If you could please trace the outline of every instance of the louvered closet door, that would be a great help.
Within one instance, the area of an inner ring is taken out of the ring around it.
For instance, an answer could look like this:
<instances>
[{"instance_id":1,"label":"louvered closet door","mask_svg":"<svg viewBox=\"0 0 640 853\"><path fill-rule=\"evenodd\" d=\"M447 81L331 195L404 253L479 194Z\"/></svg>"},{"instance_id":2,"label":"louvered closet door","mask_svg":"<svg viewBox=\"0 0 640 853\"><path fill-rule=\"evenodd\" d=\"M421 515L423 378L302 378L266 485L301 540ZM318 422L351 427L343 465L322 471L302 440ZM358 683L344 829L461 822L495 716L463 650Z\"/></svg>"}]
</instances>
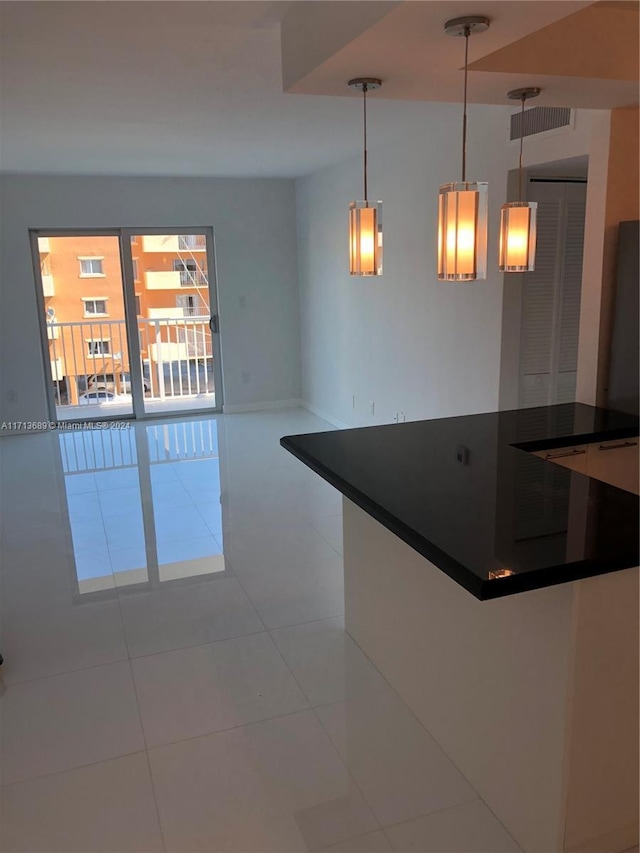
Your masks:
<instances>
[{"instance_id":1,"label":"louvered closet door","mask_svg":"<svg viewBox=\"0 0 640 853\"><path fill-rule=\"evenodd\" d=\"M520 407L528 407L570 402L575 399L586 192L586 183L534 182L529 184L529 200L538 201L538 234L535 271L523 276L520 370Z\"/></svg>"},{"instance_id":2,"label":"louvered closet door","mask_svg":"<svg viewBox=\"0 0 640 853\"><path fill-rule=\"evenodd\" d=\"M565 533L567 529L569 500L568 479L565 469L557 465L541 465L534 454L523 453L517 455L516 470L515 541L521 541ZM541 409L535 412L525 411L520 412L517 419L519 440L525 442L539 436L542 429L558 434L574 432L574 411Z\"/></svg>"}]
</instances>

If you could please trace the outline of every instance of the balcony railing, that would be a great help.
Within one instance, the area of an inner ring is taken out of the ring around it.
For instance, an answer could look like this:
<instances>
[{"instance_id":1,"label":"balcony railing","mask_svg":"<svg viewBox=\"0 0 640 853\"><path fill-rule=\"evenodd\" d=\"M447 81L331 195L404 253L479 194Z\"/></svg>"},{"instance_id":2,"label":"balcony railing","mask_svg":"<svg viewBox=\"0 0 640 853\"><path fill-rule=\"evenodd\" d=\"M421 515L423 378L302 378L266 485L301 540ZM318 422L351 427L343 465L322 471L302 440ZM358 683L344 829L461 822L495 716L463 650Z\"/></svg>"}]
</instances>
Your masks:
<instances>
[{"instance_id":1,"label":"balcony railing","mask_svg":"<svg viewBox=\"0 0 640 853\"><path fill-rule=\"evenodd\" d=\"M183 314L182 316L187 317L208 317L210 314L210 309L206 306L188 306L182 308Z\"/></svg>"},{"instance_id":2,"label":"balcony railing","mask_svg":"<svg viewBox=\"0 0 640 853\"><path fill-rule=\"evenodd\" d=\"M145 253L154 252L201 252L206 250L206 239L205 235L142 235L142 248Z\"/></svg>"},{"instance_id":3,"label":"balcony railing","mask_svg":"<svg viewBox=\"0 0 640 853\"><path fill-rule=\"evenodd\" d=\"M48 273L42 273L41 275L43 294L46 297L50 297L55 295L54 280L52 275Z\"/></svg>"},{"instance_id":4,"label":"balcony railing","mask_svg":"<svg viewBox=\"0 0 640 853\"><path fill-rule=\"evenodd\" d=\"M176 319L190 317L209 317L210 311L206 305L200 306L180 306L173 308L148 308L147 313L148 319L160 320L167 319Z\"/></svg>"},{"instance_id":5,"label":"balcony railing","mask_svg":"<svg viewBox=\"0 0 640 853\"><path fill-rule=\"evenodd\" d=\"M208 287L208 279L204 272L196 270L183 270L171 270L157 271L147 270L145 273L145 282L146 288L150 290L194 288L201 287Z\"/></svg>"},{"instance_id":6,"label":"balcony railing","mask_svg":"<svg viewBox=\"0 0 640 853\"><path fill-rule=\"evenodd\" d=\"M204 235L178 235L178 247L180 251L204 251L206 248L206 239Z\"/></svg>"},{"instance_id":7,"label":"balcony railing","mask_svg":"<svg viewBox=\"0 0 640 853\"><path fill-rule=\"evenodd\" d=\"M179 270L180 278L180 283L181 287L208 287L208 279L205 273L199 270Z\"/></svg>"},{"instance_id":8,"label":"balcony railing","mask_svg":"<svg viewBox=\"0 0 640 853\"><path fill-rule=\"evenodd\" d=\"M51 375L54 382L58 382L64 378L64 373L61 358L51 359Z\"/></svg>"},{"instance_id":9,"label":"balcony railing","mask_svg":"<svg viewBox=\"0 0 640 853\"><path fill-rule=\"evenodd\" d=\"M138 318L137 324L145 399L158 400L192 397L214 393L213 351L207 306L183 306L175 309L158 309L164 316ZM86 405L87 401L82 395L97 388L109 392L111 396L105 398L105 403L130 402L131 386L130 365L125 320L47 323L49 354L57 406L62 408ZM183 312L177 316L171 316L173 311Z\"/></svg>"}]
</instances>

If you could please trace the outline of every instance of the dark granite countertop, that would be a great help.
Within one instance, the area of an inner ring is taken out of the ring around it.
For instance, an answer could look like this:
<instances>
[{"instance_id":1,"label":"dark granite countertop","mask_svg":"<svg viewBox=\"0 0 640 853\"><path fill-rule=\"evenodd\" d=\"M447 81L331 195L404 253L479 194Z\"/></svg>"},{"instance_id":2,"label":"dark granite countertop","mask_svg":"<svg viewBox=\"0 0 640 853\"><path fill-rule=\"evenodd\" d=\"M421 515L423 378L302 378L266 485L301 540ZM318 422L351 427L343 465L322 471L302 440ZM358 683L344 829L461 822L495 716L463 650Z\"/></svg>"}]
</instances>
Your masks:
<instances>
[{"instance_id":1,"label":"dark granite countertop","mask_svg":"<svg viewBox=\"0 0 640 853\"><path fill-rule=\"evenodd\" d=\"M541 459L530 451L638 436L637 417L576 403L544 407L283 437L280 444L351 500L479 599L494 598L632 567L639 565L639 496Z\"/></svg>"}]
</instances>

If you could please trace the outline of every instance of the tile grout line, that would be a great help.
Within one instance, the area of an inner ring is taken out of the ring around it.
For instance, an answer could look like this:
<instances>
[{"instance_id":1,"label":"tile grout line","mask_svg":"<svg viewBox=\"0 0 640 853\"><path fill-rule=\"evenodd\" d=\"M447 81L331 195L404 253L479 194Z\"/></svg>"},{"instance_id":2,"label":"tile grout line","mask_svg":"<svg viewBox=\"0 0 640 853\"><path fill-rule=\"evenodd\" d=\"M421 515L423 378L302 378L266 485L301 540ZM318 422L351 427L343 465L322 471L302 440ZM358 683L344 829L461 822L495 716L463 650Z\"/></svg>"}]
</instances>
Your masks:
<instances>
[{"instance_id":1,"label":"tile grout line","mask_svg":"<svg viewBox=\"0 0 640 853\"><path fill-rule=\"evenodd\" d=\"M391 839L386 831L386 827L382 827L381 830L383 836L387 842L392 851L397 851L397 849L392 842Z\"/></svg>"},{"instance_id":2,"label":"tile grout line","mask_svg":"<svg viewBox=\"0 0 640 853\"><path fill-rule=\"evenodd\" d=\"M263 631L267 632L268 630L253 600L249 595L245 587L237 573L234 572L230 561L229 562L229 567L232 574L229 576L235 578L243 594L250 605L258 620L263 627ZM223 550L223 556L225 560L225 566L228 560L228 559L224 554L224 544L222 544ZM252 632L255 633L263 633L261 632Z\"/></svg>"},{"instance_id":3,"label":"tile grout line","mask_svg":"<svg viewBox=\"0 0 640 853\"><path fill-rule=\"evenodd\" d=\"M22 680L8 682L4 681L7 689L18 687L40 681L50 679L63 677L69 675L87 671L101 667L112 666L119 663L126 663L129 659L128 655L125 657L120 657L114 660L89 665L50 674L38 676Z\"/></svg>"},{"instance_id":4,"label":"tile grout line","mask_svg":"<svg viewBox=\"0 0 640 853\"><path fill-rule=\"evenodd\" d=\"M390 824L382 824L376 814L376 813L354 778L354 782L360 791L379 825L379 829L385 836L390 846L395 850L394 846L387 834L386 830L394 827L403 825L422 818L429 817L435 814L464 806L470 803L479 801L483 803L495 818L494 814L470 783L468 783L473 789L477 796L471 800L467 800L427 812L418 814L404 820ZM345 700L338 701L324 705L319 705L312 708L315 713L317 709L330 707L341 704L345 704ZM318 721L337 752L337 749L330 735L326 730L319 716L315 714ZM515 843L519 850L522 850L513 837L500 821L496 818L497 821L504 830ZM467 782L466 776L454 765ZM350 775L351 774L346 763L340 756ZM396 696L395 691L391 688Z\"/></svg>"},{"instance_id":5,"label":"tile grout line","mask_svg":"<svg viewBox=\"0 0 640 853\"><path fill-rule=\"evenodd\" d=\"M409 819L408 820L386 825L382 827L382 831L387 835L386 831L424 818L428 818L434 815L449 811L456 808L460 808L475 802L479 802L483 804L501 827L521 852L524 853L523 849L509 831L497 817L482 797L479 796L475 799L437 809L431 812L425 813ZM390 844L393 848L393 845L390 838L388 838Z\"/></svg>"},{"instance_id":6,"label":"tile grout line","mask_svg":"<svg viewBox=\"0 0 640 853\"><path fill-rule=\"evenodd\" d=\"M378 828L370 830L372 832L382 830L383 828L375 812L348 766L340 754L329 734L323 725L309 697L284 657L277 644L269 633L270 638L285 666L289 671L296 684L309 704L309 709L313 714L314 718L327 739L330 743L339 761L344 767L348 777L355 788L359 793L374 819ZM331 843L339 843L348 841L364 833L357 833L359 834Z\"/></svg>"},{"instance_id":7,"label":"tile grout line","mask_svg":"<svg viewBox=\"0 0 640 853\"><path fill-rule=\"evenodd\" d=\"M102 758L98 760L63 769L18 779L11 781L0 783L0 790L18 785L28 784L35 781L75 772L80 770L115 761L135 755L140 755L146 752L146 749L139 749L106 758Z\"/></svg>"},{"instance_id":8,"label":"tile grout line","mask_svg":"<svg viewBox=\"0 0 640 853\"><path fill-rule=\"evenodd\" d=\"M121 607L120 597L118 595L117 600L118 610L125 647L128 656L127 660L132 684L140 726L144 744L144 752L153 798L156 817L161 840L164 851L168 850L164 834L154 779L151 766L149 751L143 719L141 712L140 705L128 640Z\"/></svg>"},{"instance_id":9,"label":"tile grout line","mask_svg":"<svg viewBox=\"0 0 640 853\"><path fill-rule=\"evenodd\" d=\"M377 829L372 831L384 831L384 828L376 812L357 781L346 762L343 758L333 740L323 724L317 712L316 707L312 707L313 714L318 724L331 744L338 758L343 765L354 786L359 793L374 819L377 825ZM353 839L358 836L352 836Z\"/></svg>"},{"instance_id":10,"label":"tile grout line","mask_svg":"<svg viewBox=\"0 0 640 853\"><path fill-rule=\"evenodd\" d=\"M374 817L379 825L379 830L383 833L389 844L393 848L391 840L386 834L385 829L440 812L459 807L468 803L480 800L488 809L515 843L519 847L511 835L480 796L476 789L443 749L438 742L415 715L411 709L404 700L355 640L347 631L345 626L344 631L347 635L366 658L372 667L380 676L394 695L398 697L403 704L438 747L450 762L461 775L474 791L477 795L475 799L458 803L430 812L417 815L407 821L402 821L396 824L391 824L387 826L381 824L374 810L349 769L346 763L339 754L331 737L324 727L320 718L316 712L317 709L339 704L345 704L346 699L319 705L312 705L309 697L292 670L288 665L274 639L271 638L285 664L309 703L316 719L328 738L331 742L354 784L359 791ZM313 624L315 622L320 622L339 617L324 617L326 618L315 620L310 620L305 623L299 623L303 625ZM292 625L267 630L270 636L272 631L285 630L289 628L299 627L296 625ZM358 837L353 835L351 838ZM345 839L346 842L351 839ZM317 531L321 536L323 535Z\"/></svg>"},{"instance_id":11,"label":"tile grout line","mask_svg":"<svg viewBox=\"0 0 640 853\"><path fill-rule=\"evenodd\" d=\"M146 751L161 750L166 749L181 744L200 739L213 737L220 734L224 734L252 726L255 726L293 716L297 714L306 713L313 709L309 707L295 710L256 720L227 727L213 731L182 738L155 746L148 747Z\"/></svg>"},{"instance_id":12,"label":"tile grout line","mask_svg":"<svg viewBox=\"0 0 640 853\"><path fill-rule=\"evenodd\" d=\"M383 674L374 663L365 651L347 631L345 621L345 631L353 642L383 679L390 689L399 699L402 704L433 741L451 764L463 778L476 794L478 799L484 804L496 820L513 841L520 850L523 850L511 833L494 812L484 800L476 788L444 749L439 742L413 711L404 699ZM416 817L422 817L427 815L420 815ZM475 800L465 801L466 802L472 802ZM465 804L459 803L458 806Z\"/></svg>"},{"instance_id":13,"label":"tile grout line","mask_svg":"<svg viewBox=\"0 0 640 853\"><path fill-rule=\"evenodd\" d=\"M264 627L264 631L277 630L277 628L268 628L259 612L256 604L253 599L249 594L240 578L239 574L233 568L231 559L229 561L229 565L232 576L236 579L244 594L254 610L260 622ZM310 563L308 567L312 568L317 565L325 565L326 561ZM343 557L336 552L336 557L331 558L332 561L337 558L343 561ZM308 622L317 621L322 621L320 620L309 620L306 622L294 624L308 624ZM324 618L337 618L335 616L323 617ZM277 626L281 628L288 627L292 627L294 626ZM225 563L228 558L225 557Z\"/></svg>"},{"instance_id":14,"label":"tile grout line","mask_svg":"<svg viewBox=\"0 0 640 853\"><path fill-rule=\"evenodd\" d=\"M443 813L462 806L477 802L484 802L480 796L476 798L462 803L458 803L433 810L433 811L421 814L406 820L398 821L384 826L384 829L393 829L396 827L403 826L416 820L420 820L426 817L430 817L434 815Z\"/></svg>"},{"instance_id":15,"label":"tile grout line","mask_svg":"<svg viewBox=\"0 0 640 853\"><path fill-rule=\"evenodd\" d=\"M144 749L104 759L86 764L36 776L14 782L5 783L8 786L26 784L35 779L48 778L62 774L69 773L99 764L124 758L130 755L136 755L143 751L146 757L150 780L154 797L154 801L159 829L163 844L166 850L166 843L160 817L154 781L150 763L149 748L143 721L140 709L139 699L133 669L133 661L145 657L168 653L172 651L179 651L182 649L194 648L239 639L245 636L252 636L262 633L266 633L269 637L271 642L276 648L277 653L282 657L281 653L270 634L270 630L266 626L252 599L248 594L240 578L236 575L236 579L246 598L252 609L255 613L259 623L263 626L263 631L253 631L248 634L240 634L236 636L226 637L213 641L213 643L200 643L193 646L184 646L178 649L168 649L163 651L152 653L152 655L141 655L136 658L132 658L124 623L122 605L124 598L117 587L115 597L118 603L118 610L127 657L105 662L97 663L92 665L64 671L50 675L44 675L22 681L15 682L15 686L28 683L48 678L53 678L102 666L109 666L124 662L125 659L128 662L130 675L132 680L143 741L145 745ZM272 720L303 712L299 710L284 714L277 715L274 717L269 717L249 723L220 730L202 735L198 735L193 738L182 739L189 740L199 737L205 737L222 732L245 727L248 725L255 725ZM326 619L335 618L335 616L327 616L320 619L314 619L303 622L297 622L291 626L287 625L279 626L282 628L293 627L296 625L302 625L325 620ZM100 500L100 490L95 490L97 493L102 524L106 536L105 518L102 512L102 506ZM298 683L292 671L291 673L294 681L299 687L302 695L308 703L309 699ZM331 544L319 531L315 531L326 541L328 546L334 551L336 551L337 556L341 556ZM359 787L351 775L350 771L346 768L348 776L352 779L355 788L359 791ZM315 530L309 519L305 519L308 526ZM371 812L377 824L377 819L372 809ZM283 661L287 670L291 671L285 661ZM315 710L309 703L310 708L303 710ZM341 763L344 763L339 754L336 750ZM110 557L110 549L107 542L108 551ZM314 711L314 717L317 721L317 715ZM175 741L171 743L178 743L183 741ZM365 804L367 799L363 797ZM198 509L197 505L194 500L194 504ZM162 746L169 746L169 743ZM215 539L215 534L211 534ZM337 514L331 513L332 516ZM320 728L324 731L323 727Z\"/></svg>"},{"instance_id":16,"label":"tile grout line","mask_svg":"<svg viewBox=\"0 0 640 853\"><path fill-rule=\"evenodd\" d=\"M235 634L206 642L187 645L132 656L129 651L125 632L124 637L127 656L89 665L38 676L22 680L4 682L7 689L20 686L38 681L55 678L86 671L100 667L109 666L129 660L138 660L175 652L228 642L263 633L270 634L275 631L282 631L335 619L344 618L342 613L310 620L269 628L265 626L257 610L256 615L263 626L261 629L240 634ZM95 603L102 603L110 601L120 603L120 596L116 594L113 598L101 600ZM243 588L244 592L250 603L255 612L255 606Z\"/></svg>"}]
</instances>

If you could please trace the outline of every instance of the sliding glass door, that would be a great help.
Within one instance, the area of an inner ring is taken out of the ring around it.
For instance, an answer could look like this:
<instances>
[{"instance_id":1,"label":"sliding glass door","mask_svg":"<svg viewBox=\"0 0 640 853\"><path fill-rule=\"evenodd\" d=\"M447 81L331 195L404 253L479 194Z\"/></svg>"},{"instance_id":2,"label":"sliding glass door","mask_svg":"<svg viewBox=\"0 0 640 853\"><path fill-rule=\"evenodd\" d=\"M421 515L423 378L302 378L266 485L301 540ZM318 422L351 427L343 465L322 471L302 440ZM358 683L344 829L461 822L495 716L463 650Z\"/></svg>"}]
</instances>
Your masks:
<instances>
[{"instance_id":1,"label":"sliding glass door","mask_svg":"<svg viewBox=\"0 0 640 853\"><path fill-rule=\"evenodd\" d=\"M31 232L32 248L40 314L43 352L51 420L106 420L126 417L201 411L222 411L222 383L212 229L202 229L184 233L153 230L94 232Z\"/></svg>"},{"instance_id":2,"label":"sliding glass door","mask_svg":"<svg viewBox=\"0 0 640 853\"><path fill-rule=\"evenodd\" d=\"M48 370L51 420L87 420L132 416L133 410L130 377L130 355L128 341L119 237L117 233L79 234L35 236L32 241L41 312L45 370Z\"/></svg>"},{"instance_id":3,"label":"sliding glass door","mask_svg":"<svg viewBox=\"0 0 640 853\"><path fill-rule=\"evenodd\" d=\"M220 365L213 252L210 236L205 232L187 233L147 231L128 235L128 250L131 256L124 261L130 268L135 299L136 328L141 360L144 413L168 413L206 409L219 411L221 379Z\"/></svg>"}]
</instances>

